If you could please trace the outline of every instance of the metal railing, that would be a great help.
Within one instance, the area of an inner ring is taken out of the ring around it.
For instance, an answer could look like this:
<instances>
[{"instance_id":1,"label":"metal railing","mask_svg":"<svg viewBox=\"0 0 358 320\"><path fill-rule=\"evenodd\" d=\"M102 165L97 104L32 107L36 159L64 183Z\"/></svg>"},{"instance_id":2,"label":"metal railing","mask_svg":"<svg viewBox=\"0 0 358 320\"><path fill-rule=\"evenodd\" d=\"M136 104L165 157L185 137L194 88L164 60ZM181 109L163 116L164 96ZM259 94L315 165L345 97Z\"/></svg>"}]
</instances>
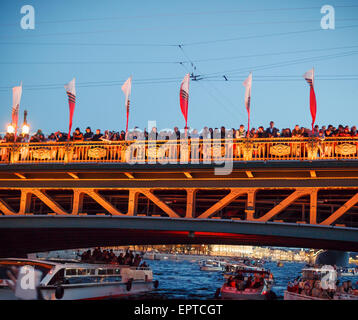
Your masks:
<instances>
[{"instance_id":1,"label":"metal railing","mask_svg":"<svg viewBox=\"0 0 358 320\"><path fill-rule=\"evenodd\" d=\"M160 163L164 164L169 163L221 163L225 161L252 161L285 160L358 159L358 137L352 138L335 137L322 139L318 138L287 138L243 139L210 139L202 140L196 139L178 140L118 141L84 142L55 142L33 143L6 143L0 144L0 163L6 164L23 163L96 163L100 162L111 163Z\"/></svg>"}]
</instances>

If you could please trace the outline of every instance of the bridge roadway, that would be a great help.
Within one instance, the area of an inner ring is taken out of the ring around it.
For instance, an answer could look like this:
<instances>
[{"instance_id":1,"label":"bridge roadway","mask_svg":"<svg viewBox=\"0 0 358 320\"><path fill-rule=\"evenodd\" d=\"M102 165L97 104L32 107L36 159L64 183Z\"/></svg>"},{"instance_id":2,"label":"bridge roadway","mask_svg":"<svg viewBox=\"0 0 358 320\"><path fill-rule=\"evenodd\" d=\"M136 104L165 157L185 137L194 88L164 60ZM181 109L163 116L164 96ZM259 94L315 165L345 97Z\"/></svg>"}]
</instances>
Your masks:
<instances>
[{"instance_id":1,"label":"bridge roadway","mask_svg":"<svg viewBox=\"0 0 358 320\"><path fill-rule=\"evenodd\" d=\"M358 251L358 228L353 228L326 226L319 226L290 223L260 222L206 219L192 219L152 217L79 216L32 216L0 216L0 256L21 256L27 253L64 249L89 247L140 244L217 244L264 245L290 247L301 247L337 250Z\"/></svg>"}]
</instances>

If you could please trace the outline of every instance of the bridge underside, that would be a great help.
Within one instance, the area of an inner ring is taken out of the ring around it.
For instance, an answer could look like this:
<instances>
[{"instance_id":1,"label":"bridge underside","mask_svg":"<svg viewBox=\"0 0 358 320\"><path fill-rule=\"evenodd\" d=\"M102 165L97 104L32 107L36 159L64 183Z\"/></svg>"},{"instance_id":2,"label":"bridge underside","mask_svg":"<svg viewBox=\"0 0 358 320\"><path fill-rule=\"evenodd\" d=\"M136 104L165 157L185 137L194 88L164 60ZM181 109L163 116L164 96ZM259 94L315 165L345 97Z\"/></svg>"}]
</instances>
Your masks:
<instances>
[{"instance_id":1,"label":"bridge underside","mask_svg":"<svg viewBox=\"0 0 358 320\"><path fill-rule=\"evenodd\" d=\"M330 161L237 162L233 164L232 173L225 175L216 175L212 165L149 165L107 164L48 164L0 166L0 250L2 255L47 250L87 247L98 245L152 244L171 243L203 243L267 245L318 248L337 250L357 251L358 203L358 161ZM114 226L109 224L102 228L89 221L99 222L102 218L142 219L127 226ZM142 222L156 219L157 224L168 219L180 224L196 221L195 225L178 228L162 227L158 229L155 224L142 226ZM61 224L59 218L78 218L81 224ZM40 218L46 218L58 224L39 227ZM243 226L253 226L270 226L260 233L255 229L245 230ZM209 219L216 228L204 228ZM11 225L6 226L5 221L10 218L14 219ZM20 227L25 220L32 224ZM286 234L287 224L293 225ZM189 236L189 231L195 232L195 237ZM234 229L219 227L231 225ZM355 237L345 237L354 233Z\"/></svg>"},{"instance_id":2,"label":"bridge underside","mask_svg":"<svg viewBox=\"0 0 358 320\"><path fill-rule=\"evenodd\" d=\"M313 226L282 223L273 223L213 220L182 219L139 217L106 217L102 216L92 217L28 217L22 216L20 217L0 217L0 222L2 226L0 230L0 240L2 244L0 250L0 257L19 256L27 253L65 249L71 249L98 246L111 246L141 244L221 244L296 247L352 251L358 251L358 229L337 227L318 227Z\"/></svg>"}]
</instances>

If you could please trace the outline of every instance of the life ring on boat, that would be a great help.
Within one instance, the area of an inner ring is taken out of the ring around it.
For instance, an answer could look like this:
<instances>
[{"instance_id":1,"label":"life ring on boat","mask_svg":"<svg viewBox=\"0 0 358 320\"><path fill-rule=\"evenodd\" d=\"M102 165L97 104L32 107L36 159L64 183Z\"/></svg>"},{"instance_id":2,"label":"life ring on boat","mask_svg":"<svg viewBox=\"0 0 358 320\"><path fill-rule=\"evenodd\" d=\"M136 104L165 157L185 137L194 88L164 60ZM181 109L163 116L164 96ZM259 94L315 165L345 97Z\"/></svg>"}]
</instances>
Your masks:
<instances>
[{"instance_id":1,"label":"life ring on boat","mask_svg":"<svg viewBox=\"0 0 358 320\"><path fill-rule=\"evenodd\" d=\"M221 288L217 288L217 289L215 293L215 298L219 298L221 290Z\"/></svg>"},{"instance_id":2,"label":"life ring on boat","mask_svg":"<svg viewBox=\"0 0 358 320\"><path fill-rule=\"evenodd\" d=\"M126 287L127 291L130 291L132 287L132 285L133 279L131 279L133 278L129 279L126 285Z\"/></svg>"},{"instance_id":3,"label":"life ring on boat","mask_svg":"<svg viewBox=\"0 0 358 320\"><path fill-rule=\"evenodd\" d=\"M55 290L55 295L56 299L62 299L64 295L64 288L61 286L57 286Z\"/></svg>"},{"instance_id":4,"label":"life ring on boat","mask_svg":"<svg viewBox=\"0 0 358 320\"><path fill-rule=\"evenodd\" d=\"M154 288L157 289L159 285L159 281L157 280L155 280L154 283Z\"/></svg>"}]
</instances>

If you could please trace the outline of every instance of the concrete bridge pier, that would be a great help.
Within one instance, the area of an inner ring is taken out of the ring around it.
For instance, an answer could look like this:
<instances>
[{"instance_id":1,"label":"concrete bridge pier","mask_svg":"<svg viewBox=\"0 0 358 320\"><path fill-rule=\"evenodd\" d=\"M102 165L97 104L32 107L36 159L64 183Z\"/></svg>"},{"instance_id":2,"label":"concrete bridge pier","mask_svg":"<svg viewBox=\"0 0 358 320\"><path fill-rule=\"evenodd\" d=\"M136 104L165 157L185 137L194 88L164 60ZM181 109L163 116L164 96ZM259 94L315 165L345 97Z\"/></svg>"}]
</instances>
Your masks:
<instances>
[{"instance_id":1,"label":"concrete bridge pier","mask_svg":"<svg viewBox=\"0 0 358 320\"><path fill-rule=\"evenodd\" d=\"M323 265L325 264L330 265L334 265L342 267L347 267L349 263L349 252L340 251L328 250L322 252L318 254L315 260L315 264Z\"/></svg>"}]
</instances>

